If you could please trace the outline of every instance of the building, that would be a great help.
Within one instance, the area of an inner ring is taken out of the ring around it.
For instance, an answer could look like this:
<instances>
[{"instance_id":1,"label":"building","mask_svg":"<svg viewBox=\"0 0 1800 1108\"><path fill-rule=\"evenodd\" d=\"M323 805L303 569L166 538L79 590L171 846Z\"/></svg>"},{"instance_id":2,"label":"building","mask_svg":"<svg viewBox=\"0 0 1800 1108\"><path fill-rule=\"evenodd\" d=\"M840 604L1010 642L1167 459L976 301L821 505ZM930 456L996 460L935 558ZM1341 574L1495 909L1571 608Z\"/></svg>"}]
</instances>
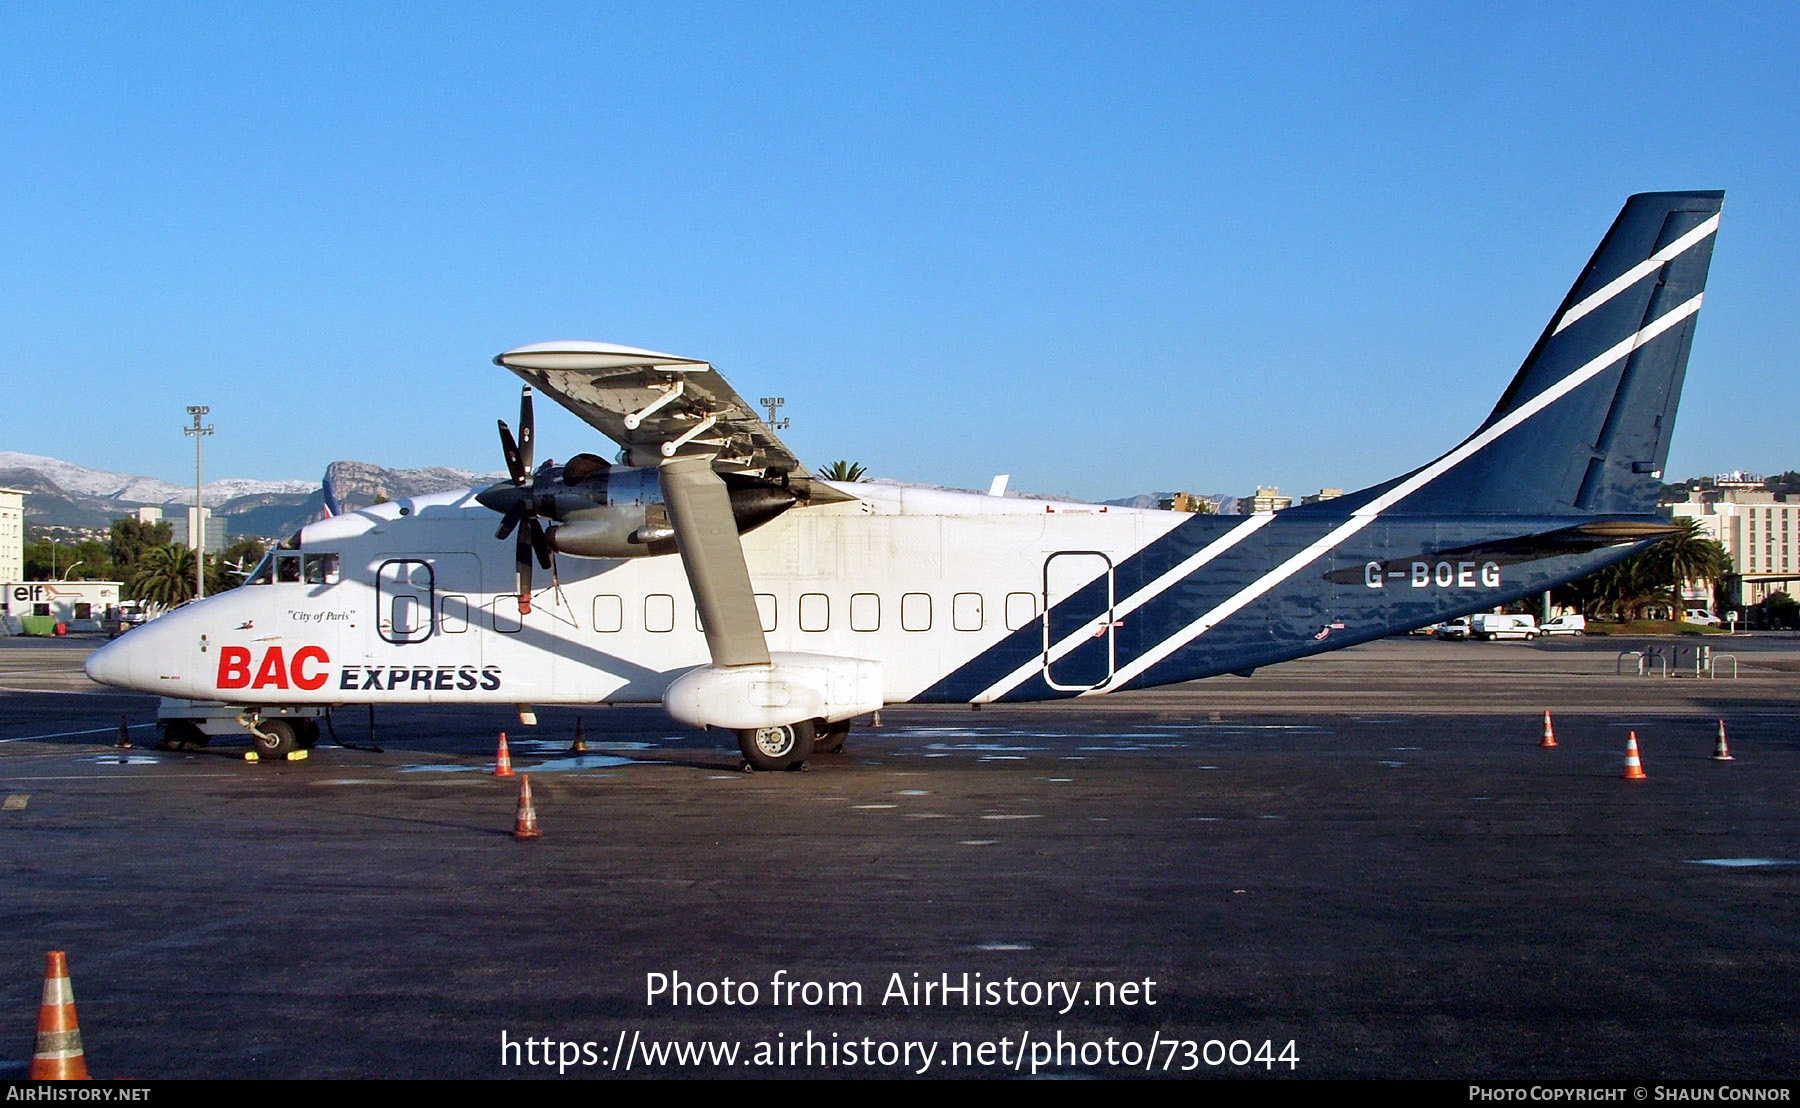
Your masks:
<instances>
[{"instance_id":1,"label":"building","mask_svg":"<svg viewBox=\"0 0 1800 1108\"><path fill-rule=\"evenodd\" d=\"M1338 498L1343 496L1344 490L1340 488L1321 488L1318 493L1307 495L1302 498L1302 504L1314 504Z\"/></svg>"},{"instance_id":2,"label":"building","mask_svg":"<svg viewBox=\"0 0 1800 1108\"><path fill-rule=\"evenodd\" d=\"M1158 506L1161 510L1189 513L1208 514L1216 512L1216 505L1206 498L1184 491L1178 491L1170 497L1159 499Z\"/></svg>"},{"instance_id":3,"label":"building","mask_svg":"<svg viewBox=\"0 0 1800 1108\"><path fill-rule=\"evenodd\" d=\"M198 508L199 526L204 528L204 545L200 540L200 534L196 528L196 509L190 505L186 510L187 519L186 542L190 549L201 550L205 553L220 553L226 548L225 518L216 516L207 508Z\"/></svg>"},{"instance_id":4,"label":"building","mask_svg":"<svg viewBox=\"0 0 1800 1108\"><path fill-rule=\"evenodd\" d=\"M0 586L0 627L7 633L47 633L51 624L64 623L70 631L97 631L102 629L104 617L120 602L122 583L101 581L25 582L15 580Z\"/></svg>"},{"instance_id":5,"label":"building","mask_svg":"<svg viewBox=\"0 0 1800 1108\"><path fill-rule=\"evenodd\" d=\"M18 580L24 577L23 558L24 534L23 501L24 493L20 490L0 487L0 580Z\"/></svg>"},{"instance_id":6,"label":"building","mask_svg":"<svg viewBox=\"0 0 1800 1108\"><path fill-rule=\"evenodd\" d=\"M1239 499L1238 512L1244 515L1281 510L1290 506L1293 499L1280 495L1278 487L1265 487L1259 486L1251 497Z\"/></svg>"},{"instance_id":7,"label":"building","mask_svg":"<svg viewBox=\"0 0 1800 1108\"><path fill-rule=\"evenodd\" d=\"M1728 608L1741 609L1761 602L1777 591L1800 595L1800 502L1789 502L1762 488L1760 480L1733 473L1717 479L1713 488L1691 491L1687 500L1670 505L1674 517L1697 519L1707 534L1724 548L1732 567L1732 576L1721 584L1722 599Z\"/></svg>"},{"instance_id":8,"label":"building","mask_svg":"<svg viewBox=\"0 0 1800 1108\"><path fill-rule=\"evenodd\" d=\"M163 521L164 515L162 508L158 506L144 506L135 509L135 517L138 522L146 524L155 524Z\"/></svg>"}]
</instances>

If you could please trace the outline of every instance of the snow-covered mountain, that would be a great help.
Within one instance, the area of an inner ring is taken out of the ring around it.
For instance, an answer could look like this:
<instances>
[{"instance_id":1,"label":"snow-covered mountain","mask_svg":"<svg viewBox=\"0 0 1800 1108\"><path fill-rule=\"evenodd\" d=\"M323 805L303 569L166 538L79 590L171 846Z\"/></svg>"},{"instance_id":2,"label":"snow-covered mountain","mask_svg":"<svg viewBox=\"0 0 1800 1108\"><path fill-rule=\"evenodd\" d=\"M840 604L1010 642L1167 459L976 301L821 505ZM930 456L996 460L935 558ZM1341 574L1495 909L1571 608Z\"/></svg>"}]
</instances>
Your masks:
<instances>
[{"instance_id":1,"label":"snow-covered mountain","mask_svg":"<svg viewBox=\"0 0 1800 1108\"><path fill-rule=\"evenodd\" d=\"M181 518L193 499L193 488L146 476L93 469L53 458L0 450L0 485L25 491L25 519L32 524L99 528L144 506L163 506L166 516ZM269 537L287 534L320 514L322 502L319 481L301 479L273 481L222 479L204 484L204 503L227 520L227 533ZM340 503L347 508L363 507L381 498L394 499L454 488L489 484L501 476L439 467L392 470L362 462L336 461L328 469Z\"/></svg>"},{"instance_id":2,"label":"snow-covered mountain","mask_svg":"<svg viewBox=\"0 0 1800 1108\"><path fill-rule=\"evenodd\" d=\"M0 451L0 483L14 481L10 475L17 471L35 472L50 484L66 493L134 505L192 504L193 488L150 477L93 469L57 459L8 451ZM237 497L252 495L307 493L317 489L317 482L302 480L262 481L239 479L223 479L204 483L203 502L214 507Z\"/></svg>"}]
</instances>

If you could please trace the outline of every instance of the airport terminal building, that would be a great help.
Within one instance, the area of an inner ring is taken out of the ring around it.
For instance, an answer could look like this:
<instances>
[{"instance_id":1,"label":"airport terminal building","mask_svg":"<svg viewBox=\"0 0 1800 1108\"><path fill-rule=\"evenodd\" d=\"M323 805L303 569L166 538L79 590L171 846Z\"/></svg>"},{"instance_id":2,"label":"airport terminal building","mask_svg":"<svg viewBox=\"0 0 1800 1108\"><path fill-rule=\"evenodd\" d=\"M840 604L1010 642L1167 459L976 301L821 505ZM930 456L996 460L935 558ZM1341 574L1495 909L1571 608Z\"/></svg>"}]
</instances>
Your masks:
<instances>
[{"instance_id":1,"label":"airport terminal building","mask_svg":"<svg viewBox=\"0 0 1800 1108\"><path fill-rule=\"evenodd\" d=\"M1762 488L1761 480L1736 474L1716 479L1714 488L1691 491L1688 500L1671 505L1673 517L1698 519L1709 535L1724 548L1731 561L1734 576L1722 583L1725 603L1742 608L1761 603L1775 592L1800 593L1800 502L1787 501Z\"/></svg>"}]
</instances>

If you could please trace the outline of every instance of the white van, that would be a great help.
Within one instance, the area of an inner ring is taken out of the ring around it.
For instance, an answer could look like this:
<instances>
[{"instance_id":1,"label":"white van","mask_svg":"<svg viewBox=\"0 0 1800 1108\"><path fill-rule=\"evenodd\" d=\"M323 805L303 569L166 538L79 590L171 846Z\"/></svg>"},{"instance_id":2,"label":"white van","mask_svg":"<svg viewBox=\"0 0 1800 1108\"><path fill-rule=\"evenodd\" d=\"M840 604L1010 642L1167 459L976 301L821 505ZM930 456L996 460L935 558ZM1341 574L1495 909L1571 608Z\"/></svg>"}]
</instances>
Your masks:
<instances>
[{"instance_id":1,"label":"white van","mask_svg":"<svg viewBox=\"0 0 1800 1108\"><path fill-rule=\"evenodd\" d=\"M1506 638L1535 639L1539 633L1535 618L1528 614L1505 614L1483 613L1473 617L1470 626L1470 634L1472 638L1483 641Z\"/></svg>"},{"instance_id":2,"label":"white van","mask_svg":"<svg viewBox=\"0 0 1800 1108\"><path fill-rule=\"evenodd\" d=\"M1564 614L1556 617L1540 625L1538 629L1543 636L1564 635L1580 636L1585 634L1586 622L1582 614Z\"/></svg>"}]
</instances>

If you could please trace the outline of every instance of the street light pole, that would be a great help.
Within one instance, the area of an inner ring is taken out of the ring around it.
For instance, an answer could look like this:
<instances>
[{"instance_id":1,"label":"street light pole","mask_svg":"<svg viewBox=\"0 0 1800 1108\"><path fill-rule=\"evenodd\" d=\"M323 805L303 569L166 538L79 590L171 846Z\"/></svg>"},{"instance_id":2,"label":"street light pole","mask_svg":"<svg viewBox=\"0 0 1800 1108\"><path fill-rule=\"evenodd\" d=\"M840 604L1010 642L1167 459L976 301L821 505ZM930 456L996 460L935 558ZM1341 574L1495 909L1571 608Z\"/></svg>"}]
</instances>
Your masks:
<instances>
[{"instance_id":1,"label":"street light pole","mask_svg":"<svg viewBox=\"0 0 1800 1108\"><path fill-rule=\"evenodd\" d=\"M184 429L184 434L196 438L196 475L193 535L196 560L196 599L204 598L204 555L205 531L202 495L202 441L204 436L213 434L213 425L202 425L202 417L210 412L209 406L187 406L187 411L192 420L192 426Z\"/></svg>"}]
</instances>

